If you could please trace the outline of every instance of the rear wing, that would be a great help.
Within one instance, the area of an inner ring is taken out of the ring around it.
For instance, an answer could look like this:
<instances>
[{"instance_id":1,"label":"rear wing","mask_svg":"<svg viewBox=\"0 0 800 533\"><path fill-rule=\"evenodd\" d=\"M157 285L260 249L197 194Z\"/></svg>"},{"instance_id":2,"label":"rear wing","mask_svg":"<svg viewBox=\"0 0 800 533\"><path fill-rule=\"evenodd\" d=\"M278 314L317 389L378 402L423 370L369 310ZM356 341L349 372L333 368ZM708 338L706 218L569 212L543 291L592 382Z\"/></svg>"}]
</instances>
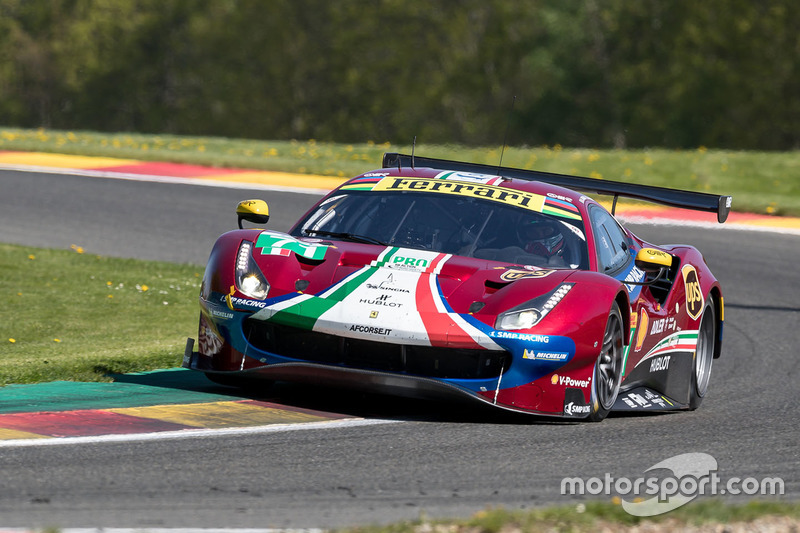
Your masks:
<instances>
[{"instance_id":1,"label":"rear wing","mask_svg":"<svg viewBox=\"0 0 800 533\"><path fill-rule=\"evenodd\" d=\"M423 167L494 175L531 181L537 181L585 192L614 196L612 214L615 210L618 197L628 197L680 208L716 213L719 224L725 222L730 212L732 197L719 195L660 187L552 173L540 171L519 169L407 155L396 153L384 153L382 164L383 168L398 167Z\"/></svg>"}]
</instances>

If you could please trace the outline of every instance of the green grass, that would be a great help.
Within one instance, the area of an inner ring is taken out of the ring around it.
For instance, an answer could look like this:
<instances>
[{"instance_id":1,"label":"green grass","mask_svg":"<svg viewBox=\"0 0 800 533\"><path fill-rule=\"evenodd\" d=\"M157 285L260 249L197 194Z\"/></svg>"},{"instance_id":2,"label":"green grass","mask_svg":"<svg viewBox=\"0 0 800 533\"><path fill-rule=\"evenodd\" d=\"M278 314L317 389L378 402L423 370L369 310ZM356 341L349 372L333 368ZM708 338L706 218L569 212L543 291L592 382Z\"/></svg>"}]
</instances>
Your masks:
<instances>
[{"instance_id":1,"label":"green grass","mask_svg":"<svg viewBox=\"0 0 800 533\"><path fill-rule=\"evenodd\" d=\"M149 370L180 366L186 336L195 336L199 312L197 299L203 269L195 266L102 257L83 253L78 247L68 250L51 250L0 244L0 292L4 300L0 322L0 385L66 380L81 381L110 381L106 374Z\"/></svg>"},{"instance_id":2,"label":"green grass","mask_svg":"<svg viewBox=\"0 0 800 533\"><path fill-rule=\"evenodd\" d=\"M558 506L526 511L511 511L500 508L481 511L466 520L430 520L423 518L413 521L402 522L386 526L376 526L344 529L339 532L378 533L417 533L421 531L449 533L551 532L555 531L584 532L629 530L638 526L645 531L680 531L687 527L708 524L728 525L735 523L748 523L768 517L783 517L796 527L800 521L800 504L781 502L759 502L755 501L740 505L727 504L717 500L709 500L690 504L666 514L647 518L640 518L627 514L619 504L596 502L567 506ZM777 530L788 530L785 523Z\"/></svg>"},{"instance_id":3,"label":"green grass","mask_svg":"<svg viewBox=\"0 0 800 533\"><path fill-rule=\"evenodd\" d=\"M503 154L503 166L532 169L730 195L734 197L733 210L780 215L800 216L800 151L780 152L742 152L713 150L702 147L688 151L658 149L640 150L613 150L571 149L557 145L540 147L508 147ZM205 137L181 137L165 135L116 134L2 128L0 132L0 150L35 151L187 163L213 166L282 171L344 177L351 177L380 166L382 154L386 151L410 152L410 146L385 143L337 144L313 141L262 141ZM496 165L500 160L500 148L430 145L420 142L416 154L433 157Z\"/></svg>"}]
</instances>

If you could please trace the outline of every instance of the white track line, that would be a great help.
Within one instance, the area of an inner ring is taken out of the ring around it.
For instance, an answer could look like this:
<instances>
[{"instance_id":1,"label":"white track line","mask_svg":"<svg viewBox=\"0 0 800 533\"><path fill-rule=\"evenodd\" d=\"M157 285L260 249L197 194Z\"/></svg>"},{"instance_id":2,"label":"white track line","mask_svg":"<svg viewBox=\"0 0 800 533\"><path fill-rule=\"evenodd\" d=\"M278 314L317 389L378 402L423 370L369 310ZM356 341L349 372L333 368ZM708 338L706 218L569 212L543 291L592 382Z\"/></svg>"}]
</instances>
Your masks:
<instances>
[{"instance_id":1,"label":"white track line","mask_svg":"<svg viewBox=\"0 0 800 533\"><path fill-rule=\"evenodd\" d=\"M188 429L184 430L134 434L120 434L93 436L39 438L29 439L0 440L0 448L13 448L43 446L53 446L79 444L93 444L148 441L204 438L261 434L320 429L330 429L401 423L401 420L383 419L359 419L336 420L315 422L265 425L264 426L212 429Z\"/></svg>"}]
</instances>

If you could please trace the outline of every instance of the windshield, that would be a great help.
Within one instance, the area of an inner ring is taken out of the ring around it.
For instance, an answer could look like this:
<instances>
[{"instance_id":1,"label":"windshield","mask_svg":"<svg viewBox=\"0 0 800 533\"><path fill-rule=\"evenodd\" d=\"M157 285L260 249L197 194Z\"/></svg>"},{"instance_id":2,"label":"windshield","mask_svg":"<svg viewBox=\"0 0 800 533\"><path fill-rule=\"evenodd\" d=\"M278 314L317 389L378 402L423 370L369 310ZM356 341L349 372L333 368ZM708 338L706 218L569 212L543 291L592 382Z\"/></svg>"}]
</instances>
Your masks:
<instances>
[{"instance_id":1,"label":"windshield","mask_svg":"<svg viewBox=\"0 0 800 533\"><path fill-rule=\"evenodd\" d=\"M557 268L588 269L587 245L582 221L552 216L510 205L471 197L414 192L354 191L331 196L295 227L294 236L353 241L420 249L522 265Z\"/></svg>"}]
</instances>

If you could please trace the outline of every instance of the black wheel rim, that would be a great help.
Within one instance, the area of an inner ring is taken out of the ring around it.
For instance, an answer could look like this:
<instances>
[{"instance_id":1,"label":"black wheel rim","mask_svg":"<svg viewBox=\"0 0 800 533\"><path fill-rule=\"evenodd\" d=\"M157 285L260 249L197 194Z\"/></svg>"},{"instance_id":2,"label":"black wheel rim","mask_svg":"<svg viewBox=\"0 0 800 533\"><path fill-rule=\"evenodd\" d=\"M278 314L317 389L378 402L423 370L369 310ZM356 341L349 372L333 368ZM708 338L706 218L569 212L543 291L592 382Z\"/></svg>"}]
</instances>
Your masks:
<instances>
[{"instance_id":1,"label":"black wheel rim","mask_svg":"<svg viewBox=\"0 0 800 533\"><path fill-rule=\"evenodd\" d=\"M609 410L613 406L618 394L622 368L622 359L623 341L621 324L619 316L614 312L609 318L604 336L602 349L595 366L593 379L595 399L603 410Z\"/></svg>"}]
</instances>

